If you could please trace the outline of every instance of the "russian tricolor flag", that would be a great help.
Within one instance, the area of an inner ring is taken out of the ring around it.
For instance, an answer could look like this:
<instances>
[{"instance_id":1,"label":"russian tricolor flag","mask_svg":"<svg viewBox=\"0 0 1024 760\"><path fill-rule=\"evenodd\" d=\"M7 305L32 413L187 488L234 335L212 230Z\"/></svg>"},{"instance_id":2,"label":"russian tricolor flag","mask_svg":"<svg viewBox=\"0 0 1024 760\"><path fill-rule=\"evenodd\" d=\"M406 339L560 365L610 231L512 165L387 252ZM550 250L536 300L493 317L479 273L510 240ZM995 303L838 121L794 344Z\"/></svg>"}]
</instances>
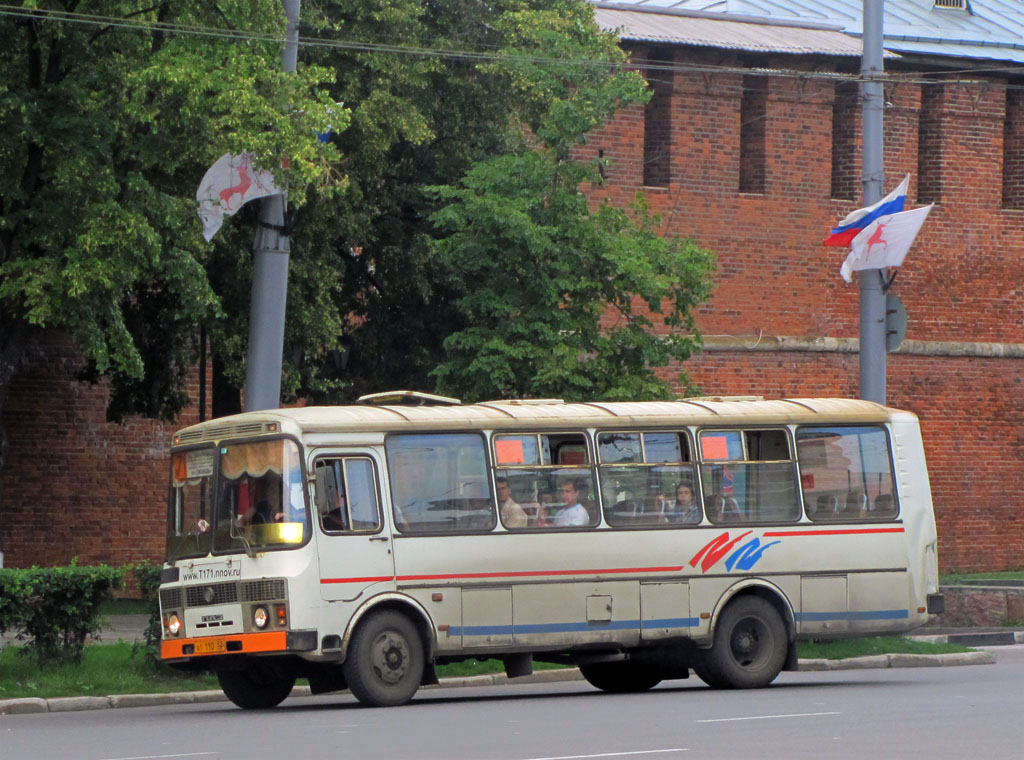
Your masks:
<instances>
[{"instance_id":1,"label":"russian tricolor flag","mask_svg":"<svg viewBox=\"0 0 1024 760\"><path fill-rule=\"evenodd\" d=\"M822 244L829 246L845 247L851 245L854 238L863 230L880 217L900 212L904 210L910 177L908 173L903 181L891 192L872 206L856 210L843 219L838 226L832 229L832 234Z\"/></svg>"}]
</instances>

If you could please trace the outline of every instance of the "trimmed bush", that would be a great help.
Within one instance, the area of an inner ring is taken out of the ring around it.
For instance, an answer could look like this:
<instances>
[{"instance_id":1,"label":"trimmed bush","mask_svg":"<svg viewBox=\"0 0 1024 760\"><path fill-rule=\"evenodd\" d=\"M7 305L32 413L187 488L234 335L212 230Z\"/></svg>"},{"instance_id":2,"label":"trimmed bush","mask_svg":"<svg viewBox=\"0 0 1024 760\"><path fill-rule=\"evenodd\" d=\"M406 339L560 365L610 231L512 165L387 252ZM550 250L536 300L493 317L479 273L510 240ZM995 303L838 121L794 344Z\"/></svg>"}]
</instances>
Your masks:
<instances>
[{"instance_id":1,"label":"trimmed bush","mask_svg":"<svg viewBox=\"0 0 1024 760\"><path fill-rule=\"evenodd\" d=\"M155 663L159 661L159 652L162 630L159 602L159 590L162 567L147 560L137 564L132 569L143 596L148 604L150 614L147 626L144 632L144 643L134 645L133 650L133 656L141 650L148 662Z\"/></svg>"},{"instance_id":2,"label":"trimmed bush","mask_svg":"<svg viewBox=\"0 0 1024 760\"><path fill-rule=\"evenodd\" d=\"M19 640L26 641L24 651L35 656L40 666L61 662L81 663L87 637L98 637L100 626L99 605L111 596L111 592L122 584L123 570L102 565L90 567L79 566L74 561L67 567L16 569L0 569L0 630L14 630Z\"/></svg>"}]
</instances>

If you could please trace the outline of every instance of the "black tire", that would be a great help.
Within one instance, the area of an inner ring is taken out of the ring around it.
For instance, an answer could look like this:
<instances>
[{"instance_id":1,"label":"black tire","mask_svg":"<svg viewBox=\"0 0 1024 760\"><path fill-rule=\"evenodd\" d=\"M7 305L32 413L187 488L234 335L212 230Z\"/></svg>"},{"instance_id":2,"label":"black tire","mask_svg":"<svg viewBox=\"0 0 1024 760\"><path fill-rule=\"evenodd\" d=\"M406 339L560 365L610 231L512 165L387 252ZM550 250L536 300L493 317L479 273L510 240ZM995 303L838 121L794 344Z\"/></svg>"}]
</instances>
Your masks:
<instances>
[{"instance_id":1,"label":"black tire","mask_svg":"<svg viewBox=\"0 0 1024 760\"><path fill-rule=\"evenodd\" d=\"M238 671L219 671L217 675L221 688L227 697L237 706L244 709L266 709L274 707L281 703L291 692L296 679L295 675L283 675L255 669L247 669Z\"/></svg>"},{"instance_id":2,"label":"black tire","mask_svg":"<svg viewBox=\"0 0 1024 760\"><path fill-rule=\"evenodd\" d=\"M603 691L611 693L636 693L649 690L661 682L662 678L656 671L648 666L629 662L612 662L608 663L593 663L579 665L580 672L591 685Z\"/></svg>"},{"instance_id":3,"label":"black tire","mask_svg":"<svg viewBox=\"0 0 1024 760\"><path fill-rule=\"evenodd\" d=\"M691 668L694 672L704 683L713 688L724 688L723 683L715 676L708 663L708 655L711 650L699 650L694 655L690 665Z\"/></svg>"},{"instance_id":4,"label":"black tire","mask_svg":"<svg viewBox=\"0 0 1024 760\"><path fill-rule=\"evenodd\" d=\"M369 706L395 706L408 703L421 685L424 668L424 647L417 629L405 615L391 610L370 613L366 619L360 622L350 643L344 667L345 678L351 691L362 704Z\"/></svg>"},{"instance_id":5,"label":"black tire","mask_svg":"<svg viewBox=\"0 0 1024 760\"><path fill-rule=\"evenodd\" d=\"M714 688L760 688L768 685L779 675L786 661L788 642L785 626L777 610L767 600L752 596L743 596L730 603L723 612L717 624L712 649L700 652L700 662L695 664L694 670L700 678Z\"/></svg>"}]
</instances>

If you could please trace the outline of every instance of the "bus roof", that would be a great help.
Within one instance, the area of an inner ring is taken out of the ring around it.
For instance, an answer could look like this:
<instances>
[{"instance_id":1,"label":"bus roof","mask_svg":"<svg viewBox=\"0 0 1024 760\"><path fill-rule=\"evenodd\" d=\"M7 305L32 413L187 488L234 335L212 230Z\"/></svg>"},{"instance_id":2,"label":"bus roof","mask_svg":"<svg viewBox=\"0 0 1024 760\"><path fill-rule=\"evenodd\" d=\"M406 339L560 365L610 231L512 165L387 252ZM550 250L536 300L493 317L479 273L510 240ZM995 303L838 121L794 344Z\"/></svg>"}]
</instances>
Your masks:
<instances>
[{"instance_id":1,"label":"bus roof","mask_svg":"<svg viewBox=\"0 0 1024 760\"><path fill-rule=\"evenodd\" d=\"M873 402L853 399L825 398L762 400L746 397L721 398L695 398L673 401L567 403L556 400L541 400L536 403L509 400L460 405L388 405L316 406L255 411L216 419L185 428L174 436L174 444L178 445L279 431L295 433L343 433L433 430L514 429L583 427L618 428L700 425L770 424L847 422L878 423L887 421L900 412Z\"/></svg>"}]
</instances>

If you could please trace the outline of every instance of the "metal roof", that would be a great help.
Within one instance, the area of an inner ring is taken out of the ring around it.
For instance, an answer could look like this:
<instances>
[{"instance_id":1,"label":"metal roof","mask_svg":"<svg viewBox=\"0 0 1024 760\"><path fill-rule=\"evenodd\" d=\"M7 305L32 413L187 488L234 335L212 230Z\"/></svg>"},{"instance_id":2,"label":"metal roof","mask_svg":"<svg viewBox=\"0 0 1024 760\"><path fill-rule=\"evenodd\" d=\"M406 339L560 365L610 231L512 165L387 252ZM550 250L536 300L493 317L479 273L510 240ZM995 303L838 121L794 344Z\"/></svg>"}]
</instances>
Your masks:
<instances>
[{"instance_id":1,"label":"metal roof","mask_svg":"<svg viewBox=\"0 0 1024 760\"><path fill-rule=\"evenodd\" d=\"M934 0L884 0L884 47L890 51L964 58L1008 61L1024 63L1024 3L1019 0L967 0L965 9L936 7ZM689 13L760 19L781 23L808 22L834 26L850 36L858 38L862 35L862 0L615 0L618 8L630 7L648 12ZM608 5L600 0L592 0L598 8Z\"/></svg>"},{"instance_id":2,"label":"metal roof","mask_svg":"<svg viewBox=\"0 0 1024 760\"><path fill-rule=\"evenodd\" d=\"M406 405L311 407L265 410L216 419L185 428L175 436L177 442L187 444L271 432L266 423L277 423L281 431L296 433L353 433L442 430L566 428L599 427L606 429L638 425L647 427L693 425L819 423L837 422L880 423L902 413L866 400L826 398L822 399L742 400L695 399L659 402L555 403L518 404L498 402L452 406L410 406Z\"/></svg>"},{"instance_id":3,"label":"metal roof","mask_svg":"<svg viewBox=\"0 0 1024 760\"><path fill-rule=\"evenodd\" d=\"M835 28L829 28L767 24L753 20L715 18L712 14L690 15L665 14L606 7L595 7L595 19L602 29L618 31L621 39L637 41L691 45L705 47L766 53L811 54L858 57L862 54L860 42Z\"/></svg>"}]
</instances>

